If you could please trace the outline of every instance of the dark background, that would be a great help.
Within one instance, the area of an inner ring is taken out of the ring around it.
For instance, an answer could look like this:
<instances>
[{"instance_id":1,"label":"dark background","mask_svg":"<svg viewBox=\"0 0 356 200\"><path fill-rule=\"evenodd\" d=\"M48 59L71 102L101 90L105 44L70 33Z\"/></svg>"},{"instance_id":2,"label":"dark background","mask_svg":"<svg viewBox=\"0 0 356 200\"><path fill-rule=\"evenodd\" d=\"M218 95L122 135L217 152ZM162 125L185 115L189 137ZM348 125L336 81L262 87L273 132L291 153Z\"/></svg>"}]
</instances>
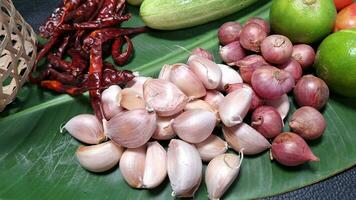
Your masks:
<instances>
[{"instance_id":1,"label":"dark background","mask_svg":"<svg viewBox=\"0 0 356 200\"><path fill-rule=\"evenodd\" d=\"M268 198L267 199L275 200L282 199L356 199L356 167L348 170L326 180L316 184L302 188L298 190L277 196ZM52 3L53 1L48 2L47 0L13 0L14 5L19 11L28 23L33 26L36 31L39 26L47 17L57 5Z\"/></svg>"}]
</instances>

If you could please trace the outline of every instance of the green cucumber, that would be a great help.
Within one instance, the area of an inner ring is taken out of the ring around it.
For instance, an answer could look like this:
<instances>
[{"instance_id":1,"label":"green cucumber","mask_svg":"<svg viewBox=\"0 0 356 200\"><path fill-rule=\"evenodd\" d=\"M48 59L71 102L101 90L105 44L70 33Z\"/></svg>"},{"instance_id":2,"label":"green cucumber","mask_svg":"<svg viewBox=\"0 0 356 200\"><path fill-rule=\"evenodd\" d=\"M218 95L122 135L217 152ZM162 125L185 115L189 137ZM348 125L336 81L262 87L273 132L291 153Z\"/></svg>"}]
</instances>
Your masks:
<instances>
[{"instance_id":1,"label":"green cucumber","mask_svg":"<svg viewBox=\"0 0 356 200\"><path fill-rule=\"evenodd\" d=\"M137 6L141 5L141 4L143 0L127 0L127 1L130 5Z\"/></svg>"},{"instance_id":2,"label":"green cucumber","mask_svg":"<svg viewBox=\"0 0 356 200\"><path fill-rule=\"evenodd\" d=\"M140 8L140 15L143 20L147 26L155 29L166 30L172 30L190 27L206 23L226 16L236 12L250 5L259 0L144 0Z\"/></svg>"}]
</instances>

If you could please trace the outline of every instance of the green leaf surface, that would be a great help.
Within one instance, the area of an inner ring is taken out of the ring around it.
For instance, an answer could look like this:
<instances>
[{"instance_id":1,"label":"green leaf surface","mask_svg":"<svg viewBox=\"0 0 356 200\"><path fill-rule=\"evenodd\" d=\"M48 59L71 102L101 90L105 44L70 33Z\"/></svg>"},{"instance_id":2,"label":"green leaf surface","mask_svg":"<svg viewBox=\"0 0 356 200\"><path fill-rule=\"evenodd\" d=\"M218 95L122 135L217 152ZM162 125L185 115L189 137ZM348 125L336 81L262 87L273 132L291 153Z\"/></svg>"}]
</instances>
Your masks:
<instances>
[{"instance_id":1,"label":"green leaf surface","mask_svg":"<svg viewBox=\"0 0 356 200\"><path fill-rule=\"evenodd\" d=\"M117 167L107 173L97 174L91 173L80 167L74 155L75 150L81 144L66 134L61 134L59 130L61 125L77 114L92 112L86 95L76 98L65 95L61 95L44 90L32 85L26 85L19 94L17 99L0 114L0 199L7 199L173 199L168 179L160 187L153 190L139 190L131 189L123 180ZM356 161L356 126L355 122L356 106L355 101L332 95L331 99L323 112L328 122L327 130L322 138L310 143L314 153L320 158L321 162L305 164L299 167L287 168L269 160L268 152L255 156L246 158L243 164L238 181L233 184L223 199L245 199L269 196L290 191L317 182L355 165ZM188 29L176 31L152 31L135 37L133 41L135 46L135 57L125 68L140 72L141 74L155 76L163 65L186 61L188 53L178 46L191 50L196 47L201 47L211 50L218 61L218 42L216 36L217 29L223 22L234 20L243 22L252 16L259 16L267 19L270 2L263 0L252 6L222 20ZM138 17L137 8L129 7L134 17L124 26L138 26L143 24ZM204 181L196 195L196 199L208 199ZM295 103L291 110L295 110Z\"/></svg>"}]
</instances>

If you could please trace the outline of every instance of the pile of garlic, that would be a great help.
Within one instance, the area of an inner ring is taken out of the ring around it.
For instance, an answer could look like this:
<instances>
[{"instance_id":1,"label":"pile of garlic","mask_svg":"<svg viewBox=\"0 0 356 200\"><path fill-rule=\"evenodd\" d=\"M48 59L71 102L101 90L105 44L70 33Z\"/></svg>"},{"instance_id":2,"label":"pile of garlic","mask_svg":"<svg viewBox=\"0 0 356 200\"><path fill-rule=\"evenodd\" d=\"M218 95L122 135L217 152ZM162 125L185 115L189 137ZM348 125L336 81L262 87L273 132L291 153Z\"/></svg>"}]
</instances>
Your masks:
<instances>
[{"instance_id":1,"label":"pile of garlic","mask_svg":"<svg viewBox=\"0 0 356 200\"><path fill-rule=\"evenodd\" d=\"M243 82L238 72L226 65L217 64L204 55L190 55L187 64L164 65L157 79L142 77L137 77L129 82L123 90L115 84L102 92L102 100L104 112L106 119L101 123L94 115L84 114L72 118L64 127L75 139L92 146L79 147L76 153L79 163L86 169L93 172L102 172L115 167L118 163L121 174L127 183L134 188L154 188L161 184L168 175L173 190L172 195L178 197L193 197L200 185L203 171L202 162L209 162L205 174L205 179L210 199L219 199L237 177L244 154L251 155L260 153L270 148L270 143L258 132L243 121L251 106L253 91L248 87L243 87L223 96L226 85L239 83ZM283 113L288 113L289 103L288 98L284 101L269 102ZM221 121L225 141L212 133ZM156 141L170 140L167 151ZM228 145L241 155L226 153Z\"/></svg>"}]
</instances>

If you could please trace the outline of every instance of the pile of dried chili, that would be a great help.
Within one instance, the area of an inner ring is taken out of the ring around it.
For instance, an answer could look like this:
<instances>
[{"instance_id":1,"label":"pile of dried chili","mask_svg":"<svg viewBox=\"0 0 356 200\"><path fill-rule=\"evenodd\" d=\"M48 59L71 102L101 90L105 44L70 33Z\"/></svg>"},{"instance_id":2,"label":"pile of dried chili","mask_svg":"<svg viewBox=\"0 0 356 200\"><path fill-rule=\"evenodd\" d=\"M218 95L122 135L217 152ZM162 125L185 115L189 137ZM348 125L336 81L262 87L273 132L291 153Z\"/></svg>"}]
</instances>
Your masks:
<instances>
[{"instance_id":1,"label":"pile of dried chili","mask_svg":"<svg viewBox=\"0 0 356 200\"><path fill-rule=\"evenodd\" d=\"M41 60L46 57L46 64L45 69L40 71L39 75L35 77L30 74L30 82L38 84L42 87L62 93L67 93L71 95L79 95L88 90L92 107L97 117L101 120L104 118L101 102L101 94L102 90L114 84L120 84L130 81L134 76L131 71L123 70L116 70L112 64L104 61L102 57L111 54L116 64L121 66L125 64L133 53L133 45L129 37L130 36L141 33L145 31L145 27L131 28L118 28L122 22L130 19L130 14L125 12L126 0L63 0L60 5L51 15L45 23L39 30L41 36L48 39L48 42L41 47L36 60L36 65ZM127 45L126 50L122 53L121 48L126 43ZM71 61L64 59L69 56ZM111 45L111 49L106 47Z\"/></svg>"}]
</instances>

